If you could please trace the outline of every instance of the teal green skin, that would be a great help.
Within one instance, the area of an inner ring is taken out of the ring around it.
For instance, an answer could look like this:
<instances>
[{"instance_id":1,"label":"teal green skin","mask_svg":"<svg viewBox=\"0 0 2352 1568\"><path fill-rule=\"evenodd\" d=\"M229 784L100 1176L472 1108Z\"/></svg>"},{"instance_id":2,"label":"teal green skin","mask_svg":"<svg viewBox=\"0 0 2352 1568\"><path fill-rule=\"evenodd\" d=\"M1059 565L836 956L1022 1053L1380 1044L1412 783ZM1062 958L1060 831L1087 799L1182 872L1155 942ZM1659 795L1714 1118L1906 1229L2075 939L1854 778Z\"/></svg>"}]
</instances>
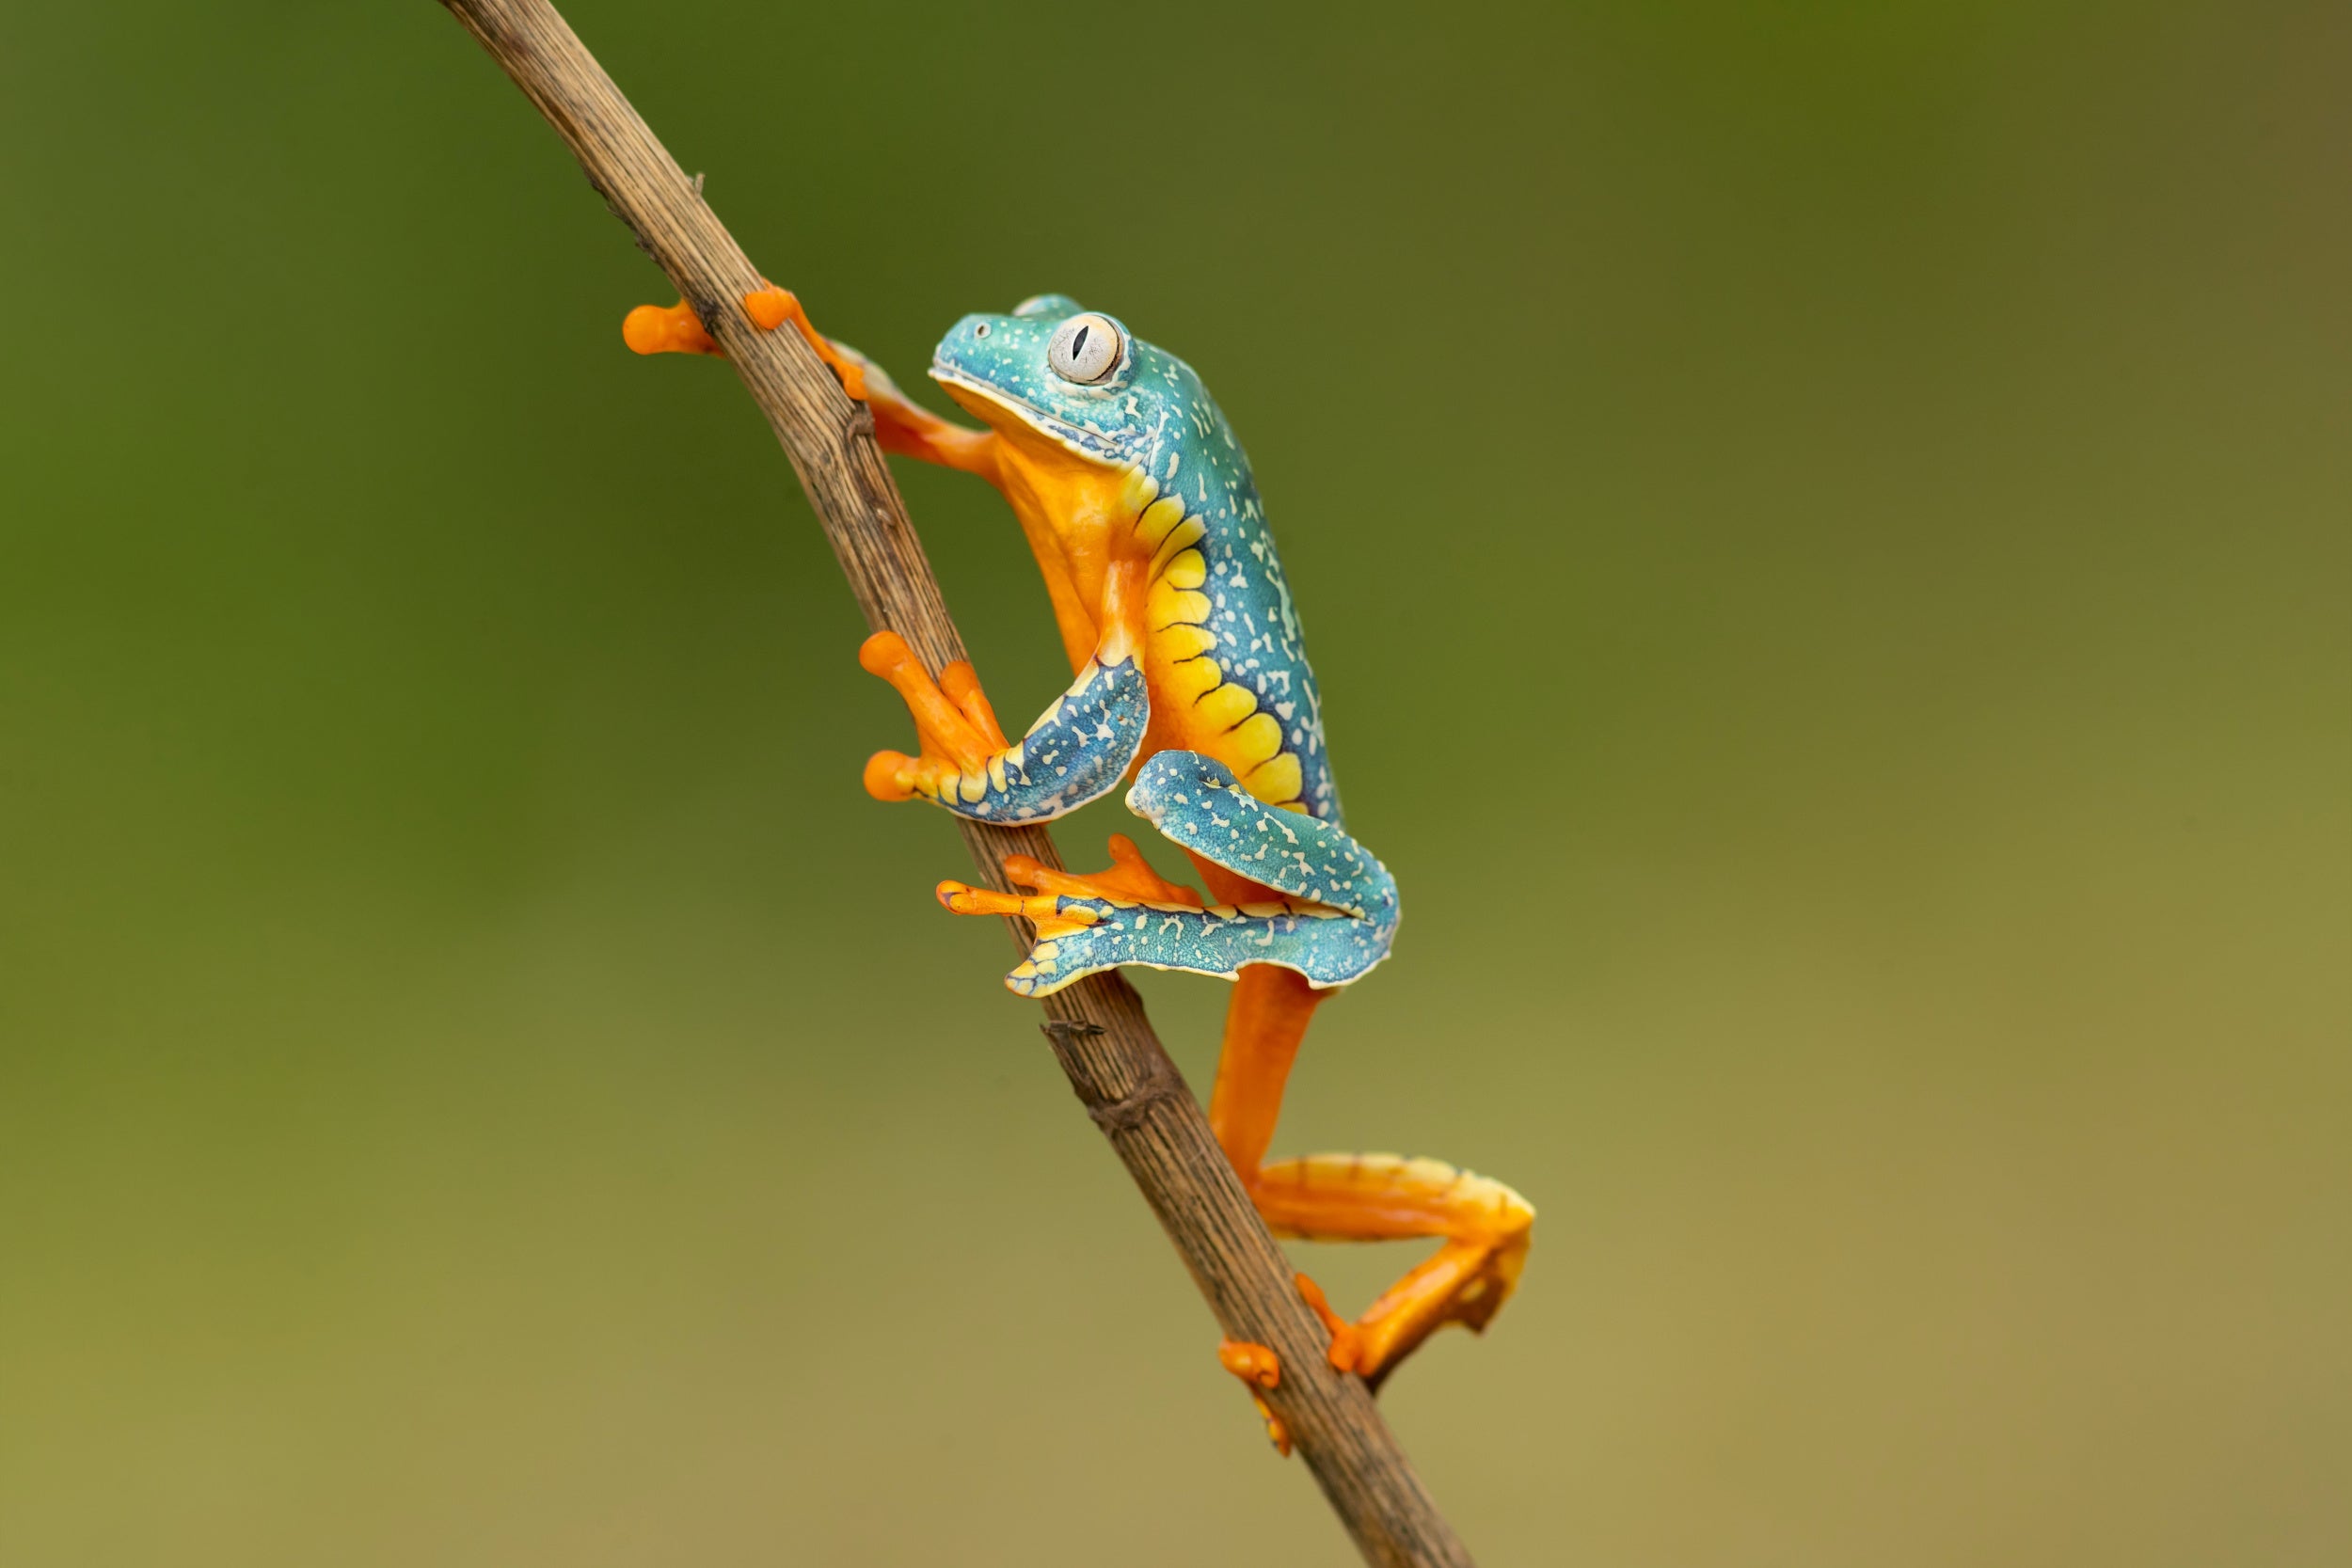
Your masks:
<instances>
[{"instance_id":1,"label":"teal green skin","mask_svg":"<svg viewBox=\"0 0 2352 1568\"><path fill-rule=\"evenodd\" d=\"M1309 813L1337 824L1342 812L1327 752L1319 691L1304 648L1303 632L1247 457L1225 417L1190 365L1120 327L1123 347L1119 363L1104 381L1083 386L1061 379L1048 364L1046 348L1060 325L1083 309L1066 295L1041 295L1025 301L1009 315L976 314L965 317L937 345L930 374L944 385L966 387L1012 404L1039 430L1084 456L1149 473L1164 496L1179 496L1205 533L1197 546L1208 563L1209 629L1216 634L1226 679L1248 687L1284 727L1284 749L1300 763L1302 802Z\"/></svg>"},{"instance_id":2,"label":"teal green skin","mask_svg":"<svg viewBox=\"0 0 2352 1568\"><path fill-rule=\"evenodd\" d=\"M1065 295L1026 300L1009 315L967 315L938 344L930 374L1009 405L1038 430L1087 458L1143 470L1200 525L1212 630L1226 682L1242 684L1282 724L1283 747L1299 764L1299 811L1271 807L1245 791L1223 762L1193 751L1165 750L1143 759L1125 803L1168 838L1204 859L1285 895L1279 903L1202 910L1064 896L1059 907L1094 924L1041 943L1007 982L1023 994L1042 995L1097 971L1130 963L1232 978L1245 963L1294 968L1319 988L1358 979L1388 955L1399 916L1395 883L1376 858L1345 832L1325 745L1320 700L1299 624L1247 458L1222 413L1189 365L1119 326L1122 346L1118 364L1098 383L1073 384L1052 369L1046 350L1057 328L1082 309ZM1132 725L1116 724L1077 741L1061 765L1092 780L1124 774L1139 750ZM1042 819L1033 794L1015 812L990 801L941 802L975 817ZM1143 684L1139 674L1115 682L1124 709ZM1065 724L1056 739L1073 744Z\"/></svg>"},{"instance_id":3,"label":"teal green skin","mask_svg":"<svg viewBox=\"0 0 2352 1568\"><path fill-rule=\"evenodd\" d=\"M1133 964L1233 979L1244 964L1271 964L1297 971L1319 990L1344 985L1360 977L1388 956L1399 916L1396 883L1377 859L1335 824L1266 805L1246 792L1224 764L1193 752L1160 751L1142 766L1124 803L1170 840L1205 859L1285 895L1274 902L1197 910L1176 905L1061 895L1057 900L1057 918L1087 917L1094 923L1040 942L1006 980L1020 994L1041 997L1090 973Z\"/></svg>"}]
</instances>

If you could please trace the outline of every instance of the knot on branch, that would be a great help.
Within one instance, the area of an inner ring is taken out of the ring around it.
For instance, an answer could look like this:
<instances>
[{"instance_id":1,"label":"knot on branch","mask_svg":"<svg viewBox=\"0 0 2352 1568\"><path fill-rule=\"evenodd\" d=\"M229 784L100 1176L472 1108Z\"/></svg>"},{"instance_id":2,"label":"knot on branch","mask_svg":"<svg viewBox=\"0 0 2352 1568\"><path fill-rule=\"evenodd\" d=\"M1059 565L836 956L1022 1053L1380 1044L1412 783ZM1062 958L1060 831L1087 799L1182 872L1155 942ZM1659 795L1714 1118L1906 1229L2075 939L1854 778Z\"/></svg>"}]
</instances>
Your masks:
<instances>
[{"instance_id":1,"label":"knot on branch","mask_svg":"<svg viewBox=\"0 0 2352 1568\"><path fill-rule=\"evenodd\" d=\"M1093 1069L1071 1049L1073 1039L1104 1036L1102 1026L1084 1021L1049 1020L1040 1025L1065 1069L1076 1095L1096 1125L1106 1134L1131 1131L1141 1125L1154 1107L1164 1101L1190 1096L1189 1090L1164 1052L1155 1049L1148 1051L1142 1075L1125 1091L1105 1091Z\"/></svg>"}]
</instances>

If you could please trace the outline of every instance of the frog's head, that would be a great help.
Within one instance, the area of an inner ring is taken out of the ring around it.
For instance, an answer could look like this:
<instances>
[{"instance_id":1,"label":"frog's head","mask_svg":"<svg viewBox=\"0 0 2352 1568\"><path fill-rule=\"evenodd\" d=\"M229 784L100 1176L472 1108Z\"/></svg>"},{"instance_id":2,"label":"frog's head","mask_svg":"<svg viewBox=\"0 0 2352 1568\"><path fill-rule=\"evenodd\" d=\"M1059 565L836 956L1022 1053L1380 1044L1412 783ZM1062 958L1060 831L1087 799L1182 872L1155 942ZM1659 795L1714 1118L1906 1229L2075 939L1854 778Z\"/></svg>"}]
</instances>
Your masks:
<instances>
[{"instance_id":1,"label":"frog's head","mask_svg":"<svg viewBox=\"0 0 2352 1568\"><path fill-rule=\"evenodd\" d=\"M1217 418L1198 376L1184 362L1135 337L1115 318L1086 310L1067 296L1048 293L1025 301L1009 314L972 314L962 319L938 344L930 373L963 407L1025 447L1042 441L1096 461L1152 467L1165 441L1176 439L1191 418Z\"/></svg>"}]
</instances>

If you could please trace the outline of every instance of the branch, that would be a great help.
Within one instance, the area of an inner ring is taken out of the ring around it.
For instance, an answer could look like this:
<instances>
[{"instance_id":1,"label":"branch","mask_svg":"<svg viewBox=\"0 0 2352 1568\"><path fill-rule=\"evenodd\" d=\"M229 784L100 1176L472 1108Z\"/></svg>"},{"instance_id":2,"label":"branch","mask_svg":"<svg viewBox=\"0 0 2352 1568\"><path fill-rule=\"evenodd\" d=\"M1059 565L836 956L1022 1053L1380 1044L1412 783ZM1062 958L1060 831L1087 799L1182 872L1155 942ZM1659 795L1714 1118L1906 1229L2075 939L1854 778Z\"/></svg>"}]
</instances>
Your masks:
<instances>
[{"instance_id":1,"label":"branch","mask_svg":"<svg viewBox=\"0 0 2352 1568\"><path fill-rule=\"evenodd\" d=\"M962 644L874 438L870 412L850 399L797 332L757 330L736 303L763 279L672 158L548 0L441 0L555 127L610 206L628 224L720 343L791 460L870 626L896 629L933 671L963 656ZM1045 999L1045 1034L1072 1085L1165 1227L1228 1337L1273 1346L1281 1360L1280 1385L1265 1396L1366 1560L1384 1568L1470 1568L1470 1559L1424 1490L1359 1379L1332 1371L1324 1354L1327 1337L1295 1291L1291 1271L1151 1027L1135 990L1115 973L1093 975ZM1013 852L1061 864L1044 830L960 823L982 879L1004 891L1001 862Z\"/></svg>"}]
</instances>

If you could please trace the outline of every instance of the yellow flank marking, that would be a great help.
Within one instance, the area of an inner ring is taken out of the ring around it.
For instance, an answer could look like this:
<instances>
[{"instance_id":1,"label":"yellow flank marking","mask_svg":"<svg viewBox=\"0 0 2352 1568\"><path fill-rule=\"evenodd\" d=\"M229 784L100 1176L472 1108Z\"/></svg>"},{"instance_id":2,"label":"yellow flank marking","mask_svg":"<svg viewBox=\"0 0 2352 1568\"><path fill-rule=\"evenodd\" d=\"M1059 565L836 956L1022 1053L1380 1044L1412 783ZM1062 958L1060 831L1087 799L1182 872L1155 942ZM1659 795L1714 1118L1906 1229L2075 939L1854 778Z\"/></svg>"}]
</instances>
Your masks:
<instances>
[{"instance_id":1,"label":"yellow flank marking","mask_svg":"<svg viewBox=\"0 0 2352 1568\"><path fill-rule=\"evenodd\" d=\"M1169 560L1160 578L1172 588L1187 590L1200 588L1206 581L1205 559L1198 549L1188 549Z\"/></svg>"},{"instance_id":2,"label":"yellow flank marking","mask_svg":"<svg viewBox=\"0 0 2352 1568\"><path fill-rule=\"evenodd\" d=\"M1204 626L1180 624L1153 633L1151 639L1151 650L1154 657L1165 664L1193 657L1215 649L1218 644L1217 637Z\"/></svg>"},{"instance_id":3,"label":"yellow flank marking","mask_svg":"<svg viewBox=\"0 0 2352 1568\"><path fill-rule=\"evenodd\" d=\"M1207 595L1197 592L1184 592L1170 588L1165 577L1150 590L1147 601L1147 627L1156 631L1176 624L1197 624L1207 620L1213 607Z\"/></svg>"},{"instance_id":4,"label":"yellow flank marking","mask_svg":"<svg viewBox=\"0 0 2352 1568\"><path fill-rule=\"evenodd\" d=\"M1160 542L1153 557L1151 571L1154 575L1181 551L1185 551L1205 535L1205 525L1197 518L1186 517Z\"/></svg>"},{"instance_id":5,"label":"yellow flank marking","mask_svg":"<svg viewBox=\"0 0 2352 1568\"><path fill-rule=\"evenodd\" d=\"M1195 701L1219 687L1223 680L1222 669L1216 657L1203 656L1182 663L1163 665L1163 677L1167 693L1181 713L1188 711Z\"/></svg>"},{"instance_id":6,"label":"yellow flank marking","mask_svg":"<svg viewBox=\"0 0 2352 1568\"><path fill-rule=\"evenodd\" d=\"M1271 804L1281 804L1297 800L1304 785L1299 759L1293 753L1281 752L1262 764L1245 777L1244 784L1253 796Z\"/></svg>"},{"instance_id":7,"label":"yellow flank marking","mask_svg":"<svg viewBox=\"0 0 2352 1568\"><path fill-rule=\"evenodd\" d=\"M1226 739L1226 759L1237 774L1247 774L1279 752L1282 736L1281 724L1270 713L1257 712L1240 723Z\"/></svg>"},{"instance_id":8,"label":"yellow flank marking","mask_svg":"<svg viewBox=\"0 0 2352 1568\"><path fill-rule=\"evenodd\" d=\"M1128 509L1138 512L1148 507L1158 494L1159 486L1148 471L1138 465L1128 469L1122 482L1121 500Z\"/></svg>"},{"instance_id":9,"label":"yellow flank marking","mask_svg":"<svg viewBox=\"0 0 2352 1568\"><path fill-rule=\"evenodd\" d=\"M1297 813L1301 815L1309 815L1309 809L1305 801L1298 800L1277 802L1281 809Z\"/></svg>"},{"instance_id":10,"label":"yellow flank marking","mask_svg":"<svg viewBox=\"0 0 2352 1568\"><path fill-rule=\"evenodd\" d=\"M1216 734L1232 729L1256 710L1256 696L1249 689L1235 683L1228 682L1213 690L1196 704L1193 712L1196 721Z\"/></svg>"},{"instance_id":11,"label":"yellow flank marking","mask_svg":"<svg viewBox=\"0 0 2352 1568\"><path fill-rule=\"evenodd\" d=\"M957 787L962 800L967 803L977 803L985 798L990 784L985 773L970 775L957 775Z\"/></svg>"},{"instance_id":12,"label":"yellow flank marking","mask_svg":"<svg viewBox=\"0 0 2352 1568\"><path fill-rule=\"evenodd\" d=\"M1166 497L1155 501L1141 513L1136 525L1136 536L1140 543L1156 548L1184 517L1184 508L1180 497Z\"/></svg>"}]
</instances>

